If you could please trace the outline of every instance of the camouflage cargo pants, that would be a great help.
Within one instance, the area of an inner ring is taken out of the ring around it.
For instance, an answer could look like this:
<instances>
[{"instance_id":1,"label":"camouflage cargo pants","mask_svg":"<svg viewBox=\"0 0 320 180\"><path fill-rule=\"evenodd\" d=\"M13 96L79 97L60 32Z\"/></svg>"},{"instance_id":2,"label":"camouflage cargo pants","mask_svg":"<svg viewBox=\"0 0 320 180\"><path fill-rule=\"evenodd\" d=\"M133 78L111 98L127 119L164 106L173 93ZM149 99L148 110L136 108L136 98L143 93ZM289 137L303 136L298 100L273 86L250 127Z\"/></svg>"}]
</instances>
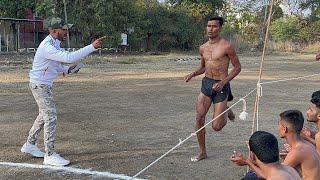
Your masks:
<instances>
[{"instance_id":1,"label":"camouflage cargo pants","mask_svg":"<svg viewBox=\"0 0 320 180\"><path fill-rule=\"evenodd\" d=\"M51 155L54 151L54 143L56 135L57 119L57 115L56 108L51 86L43 84L38 84L30 83L29 86L36 101L39 109L39 114L36 119L32 127L29 132L28 140L27 141L32 144L36 144L37 138L41 130L44 129L44 140L45 150L48 155Z\"/></svg>"}]
</instances>

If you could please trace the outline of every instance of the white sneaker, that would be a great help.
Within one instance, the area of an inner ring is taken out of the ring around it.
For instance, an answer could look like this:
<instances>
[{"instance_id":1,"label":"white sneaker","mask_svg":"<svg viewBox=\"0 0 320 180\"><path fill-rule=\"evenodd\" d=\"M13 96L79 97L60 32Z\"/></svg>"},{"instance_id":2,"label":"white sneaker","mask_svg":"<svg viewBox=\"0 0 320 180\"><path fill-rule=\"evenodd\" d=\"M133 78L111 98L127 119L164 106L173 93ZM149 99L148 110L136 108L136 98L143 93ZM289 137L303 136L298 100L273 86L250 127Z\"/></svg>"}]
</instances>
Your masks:
<instances>
[{"instance_id":1,"label":"white sneaker","mask_svg":"<svg viewBox=\"0 0 320 180\"><path fill-rule=\"evenodd\" d=\"M58 166L65 166L69 164L71 162L68 160L66 160L59 155L60 154L54 153L53 154L49 156L46 154L44 158L43 164L47 165Z\"/></svg>"},{"instance_id":2,"label":"white sneaker","mask_svg":"<svg viewBox=\"0 0 320 180\"><path fill-rule=\"evenodd\" d=\"M26 143L22 146L21 151L22 153L26 153L30 154L35 157L43 158L45 155L45 153L40 150L36 145L28 144L30 143Z\"/></svg>"}]
</instances>

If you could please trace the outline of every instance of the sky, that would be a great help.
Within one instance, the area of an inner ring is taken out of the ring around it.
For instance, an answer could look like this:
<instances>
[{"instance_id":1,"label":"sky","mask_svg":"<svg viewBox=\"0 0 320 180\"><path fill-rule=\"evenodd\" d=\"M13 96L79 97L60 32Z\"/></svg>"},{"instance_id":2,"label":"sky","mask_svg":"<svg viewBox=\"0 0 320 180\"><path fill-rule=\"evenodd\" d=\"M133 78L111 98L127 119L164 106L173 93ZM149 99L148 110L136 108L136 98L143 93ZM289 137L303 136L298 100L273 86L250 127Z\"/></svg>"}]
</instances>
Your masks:
<instances>
[{"instance_id":1,"label":"sky","mask_svg":"<svg viewBox=\"0 0 320 180\"><path fill-rule=\"evenodd\" d=\"M288 0L286 1L283 2L285 3L281 3L280 6L284 13L285 14L289 15L290 13L291 15L290 10L288 3ZM310 10L306 10L301 13L305 16L306 16L310 14ZM232 2L245 3L245 1L243 0L228 0ZM158 0L158 2L165 2L165 0ZM264 2L266 3L265 0Z\"/></svg>"}]
</instances>

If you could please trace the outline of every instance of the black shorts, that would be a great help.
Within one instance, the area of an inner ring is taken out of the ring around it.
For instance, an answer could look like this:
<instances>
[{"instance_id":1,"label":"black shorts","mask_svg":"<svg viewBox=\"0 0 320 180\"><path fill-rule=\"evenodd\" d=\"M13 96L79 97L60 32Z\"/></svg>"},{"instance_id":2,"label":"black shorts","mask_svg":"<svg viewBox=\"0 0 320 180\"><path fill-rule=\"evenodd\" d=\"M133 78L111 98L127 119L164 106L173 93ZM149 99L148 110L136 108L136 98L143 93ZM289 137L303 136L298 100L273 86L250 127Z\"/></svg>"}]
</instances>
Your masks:
<instances>
[{"instance_id":1,"label":"black shorts","mask_svg":"<svg viewBox=\"0 0 320 180\"><path fill-rule=\"evenodd\" d=\"M213 90L213 84L220 82L220 80L216 80L205 77L204 77L202 81L202 85L201 92L208 97L209 97L212 99L212 103L214 104L216 103L223 102L226 98L228 95L228 101L232 101L233 100L233 96L231 92L230 83L228 83L224 86L220 92L217 92Z\"/></svg>"}]
</instances>

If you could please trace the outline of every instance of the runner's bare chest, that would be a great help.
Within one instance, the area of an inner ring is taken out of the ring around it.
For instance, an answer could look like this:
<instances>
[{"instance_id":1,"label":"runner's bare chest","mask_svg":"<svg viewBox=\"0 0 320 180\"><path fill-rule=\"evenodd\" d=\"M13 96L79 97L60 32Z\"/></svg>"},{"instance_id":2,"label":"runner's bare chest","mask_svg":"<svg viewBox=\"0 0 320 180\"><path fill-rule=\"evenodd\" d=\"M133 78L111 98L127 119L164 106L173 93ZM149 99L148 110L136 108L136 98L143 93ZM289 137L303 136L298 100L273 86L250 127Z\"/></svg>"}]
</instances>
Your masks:
<instances>
[{"instance_id":1,"label":"runner's bare chest","mask_svg":"<svg viewBox=\"0 0 320 180\"><path fill-rule=\"evenodd\" d=\"M226 50L224 46L223 45L215 44L212 45L208 43L204 48L203 50L203 54L202 54L206 65L220 65L225 64L229 62L229 59L227 55L226 54Z\"/></svg>"}]
</instances>

